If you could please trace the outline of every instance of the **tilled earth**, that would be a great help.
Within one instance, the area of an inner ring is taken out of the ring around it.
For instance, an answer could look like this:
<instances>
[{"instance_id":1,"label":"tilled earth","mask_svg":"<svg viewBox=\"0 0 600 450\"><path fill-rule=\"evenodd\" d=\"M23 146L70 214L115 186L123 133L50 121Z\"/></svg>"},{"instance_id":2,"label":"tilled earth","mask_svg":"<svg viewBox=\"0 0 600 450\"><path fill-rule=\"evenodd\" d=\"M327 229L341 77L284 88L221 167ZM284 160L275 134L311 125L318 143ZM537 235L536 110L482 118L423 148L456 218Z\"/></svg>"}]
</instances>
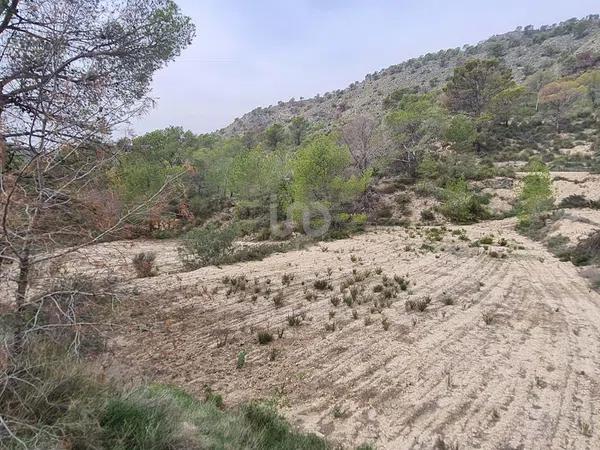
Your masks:
<instances>
[{"instance_id":1,"label":"tilled earth","mask_svg":"<svg viewBox=\"0 0 600 450\"><path fill-rule=\"evenodd\" d=\"M509 449L598 448L600 385L600 297L572 264L558 261L541 246L515 233L512 219L465 227L461 235L456 226L445 230L390 228L376 229L356 237L271 256L262 261L176 273L165 273L153 278L122 280L114 287L124 293L118 322L103 362L107 372L118 370L121 374L176 384L200 395L208 387L222 394L227 406L258 398L273 401L287 418L304 430L313 431L351 448L366 441L384 449L431 448L436 440L463 448ZM492 235L495 243L488 248L472 245L475 240ZM262 346L258 341L258 332L272 333L273 341ZM247 354L242 369L235 366L241 351Z\"/></svg>"}]
</instances>

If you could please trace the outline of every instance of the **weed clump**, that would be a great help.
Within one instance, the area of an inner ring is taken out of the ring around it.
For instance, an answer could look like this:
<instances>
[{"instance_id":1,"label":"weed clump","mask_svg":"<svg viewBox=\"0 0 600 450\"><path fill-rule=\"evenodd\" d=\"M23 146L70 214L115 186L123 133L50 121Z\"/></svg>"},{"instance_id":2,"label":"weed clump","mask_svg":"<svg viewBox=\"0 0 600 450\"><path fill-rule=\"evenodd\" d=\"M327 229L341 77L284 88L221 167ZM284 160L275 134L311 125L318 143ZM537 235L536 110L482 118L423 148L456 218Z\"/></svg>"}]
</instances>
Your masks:
<instances>
[{"instance_id":1,"label":"weed clump","mask_svg":"<svg viewBox=\"0 0 600 450\"><path fill-rule=\"evenodd\" d=\"M424 312L427 308L431 302L431 298L430 297L426 297L421 299L416 300L410 299L406 301L405 305L405 309L408 311L415 311Z\"/></svg>"},{"instance_id":2,"label":"weed clump","mask_svg":"<svg viewBox=\"0 0 600 450\"><path fill-rule=\"evenodd\" d=\"M324 290L332 290L333 288L331 284L328 280L324 279L318 279L314 281L313 285L315 289L323 291Z\"/></svg>"},{"instance_id":3,"label":"weed clump","mask_svg":"<svg viewBox=\"0 0 600 450\"><path fill-rule=\"evenodd\" d=\"M140 252L133 257L132 263L135 271L138 278L152 277L158 275L158 268L156 265L156 252Z\"/></svg>"},{"instance_id":4,"label":"weed clump","mask_svg":"<svg viewBox=\"0 0 600 450\"><path fill-rule=\"evenodd\" d=\"M266 345L272 342L273 340L273 334L267 331L259 331L257 335L258 341L260 345Z\"/></svg>"}]
</instances>

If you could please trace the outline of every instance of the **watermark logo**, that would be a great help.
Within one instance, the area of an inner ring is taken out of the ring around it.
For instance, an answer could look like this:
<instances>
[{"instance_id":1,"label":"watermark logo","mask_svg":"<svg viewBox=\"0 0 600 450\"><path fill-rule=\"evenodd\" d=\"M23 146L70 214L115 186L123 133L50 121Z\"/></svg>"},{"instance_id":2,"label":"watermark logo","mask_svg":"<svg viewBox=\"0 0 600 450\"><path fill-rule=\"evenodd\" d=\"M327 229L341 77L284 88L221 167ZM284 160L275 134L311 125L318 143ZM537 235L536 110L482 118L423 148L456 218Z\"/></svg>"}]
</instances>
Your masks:
<instances>
[{"instance_id":1,"label":"watermark logo","mask_svg":"<svg viewBox=\"0 0 600 450\"><path fill-rule=\"evenodd\" d=\"M297 226L301 226L303 233L312 238L319 238L324 236L330 229L332 222L332 217L329 208L321 202L301 203L294 203L287 208L285 221L279 221L278 209L279 203L276 195L272 195L270 201L270 227L272 235L282 239L288 237Z\"/></svg>"}]
</instances>

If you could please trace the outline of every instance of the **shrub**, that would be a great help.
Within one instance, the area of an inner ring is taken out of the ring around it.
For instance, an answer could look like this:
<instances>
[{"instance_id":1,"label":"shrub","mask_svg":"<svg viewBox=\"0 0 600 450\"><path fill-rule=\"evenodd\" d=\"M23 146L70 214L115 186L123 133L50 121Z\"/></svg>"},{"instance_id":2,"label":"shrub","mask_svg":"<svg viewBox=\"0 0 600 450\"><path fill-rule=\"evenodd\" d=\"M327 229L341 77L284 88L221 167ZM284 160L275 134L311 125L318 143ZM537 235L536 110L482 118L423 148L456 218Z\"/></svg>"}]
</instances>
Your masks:
<instances>
[{"instance_id":1,"label":"shrub","mask_svg":"<svg viewBox=\"0 0 600 450\"><path fill-rule=\"evenodd\" d=\"M317 435L298 433L270 407L258 403L244 404L239 409L225 410L221 396L207 387L204 401L198 400L179 388L155 384L124 391L116 384L100 383L97 377L87 372L83 362L66 357L63 350L38 341L35 346L23 352L1 372L3 385L0 397L0 410L13 435L2 433L0 448L49 448L136 450L199 449L233 448L243 450L259 449L270 450L285 449L308 450L325 450L333 447ZM19 376L7 376L8 371Z\"/></svg>"},{"instance_id":2,"label":"shrub","mask_svg":"<svg viewBox=\"0 0 600 450\"><path fill-rule=\"evenodd\" d=\"M425 298L417 300L411 300L413 299L406 300L405 305L406 312L407 311L415 311L424 312L428 306L431 302L431 298L429 297L425 297Z\"/></svg>"},{"instance_id":3,"label":"shrub","mask_svg":"<svg viewBox=\"0 0 600 450\"><path fill-rule=\"evenodd\" d=\"M153 252L140 252L133 257L132 263L138 278L151 277L157 275L158 270L155 263L156 258L156 254Z\"/></svg>"},{"instance_id":4,"label":"shrub","mask_svg":"<svg viewBox=\"0 0 600 450\"><path fill-rule=\"evenodd\" d=\"M420 216L422 221L425 222L431 222L435 220L435 216L434 212L430 209L425 209L421 211Z\"/></svg>"},{"instance_id":5,"label":"shrub","mask_svg":"<svg viewBox=\"0 0 600 450\"><path fill-rule=\"evenodd\" d=\"M236 365L237 369L241 369L245 365L246 359L246 352L243 350L239 352L237 356Z\"/></svg>"},{"instance_id":6,"label":"shrub","mask_svg":"<svg viewBox=\"0 0 600 450\"><path fill-rule=\"evenodd\" d=\"M489 215L484 205L487 203L488 199L471 191L467 182L463 179L459 179L454 181L449 182L443 190L442 195L443 202L440 210L444 216L457 223L470 223L486 217Z\"/></svg>"},{"instance_id":7,"label":"shrub","mask_svg":"<svg viewBox=\"0 0 600 450\"><path fill-rule=\"evenodd\" d=\"M273 334L267 331L259 331L257 337L258 337L258 341L260 345L264 345L269 344L273 339Z\"/></svg>"},{"instance_id":8,"label":"shrub","mask_svg":"<svg viewBox=\"0 0 600 450\"><path fill-rule=\"evenodd\" d=\"M189 266L198 267L219 263L225 256L231 253L233 244L236 234L235 228L232 226L220 228L213 224L201 228L195 228L184 235L182 239L182 247L179 248L180 257L184 263Z\"/></svg>"},{"instance_id":9,"label":"shrub","mask_svg":"<svg viewBox=\"0 0 600 450\"><path fill-rule=\"evenodd\" d=\"M529 166L529 174L524 177L523 186L519 195L517 208L518 214L518 225L521 230L530 231L543 227L543 218L546 212L552 208L554 201L552 185L552 181L547 167L541 161L532 161Z\"/></svg>"},{"instance_id":10,"label":"shrub","mask_svg":"<svg viewBox=\"0 0 600 450\"><path fill-rule=\"evenodd\" d=\"M585 196L577 194L573 194L561 200L558 206L561 208L587 208L591 206L591 201L586 198Z\"/></svg>"},{"instance_id":11,"label":"shrub","mask_svg":"<svg viewBox=\"0 0 600 450\"><path fill-rule=\"evenodd\" d=\"M596 230L584 239L579 242L571 251L570 260L576 265L583 265L596 264L600 263L600 230Z\"/></svg>"},{"instance_id":12,"label":"shrub","mask_svg":"<svg viewBox=\"0 0 600 450\"><path fill-rule=\"evenodd\" d=\"M178 431L178 421L174 416L176 412L166 399L162 399L144 390L139 390L125 397L115 398L109 400L104 413L100 419L100 423L105 435L104 440L111 443L110 448L138 450L167 448Z\"/></svg>"},{"instance_id":13,"label":"shrub","mask_svg":"<svg viewBox=\"0 0 600 450\"><path fill-rule=\"evenodd\" d=\"M482 245L492 245L494 242L494 238L492 235L488 235L479 239L478 242Z\"/></svg>"},{"instance_id":14,"label":"shrub","mask_svg":"<svg viewBox=\"0 0 600 450\"><path fill-rule=\"evenodd\" d=\"M333 288L329 281L325 279L318 279L314 281L313 286L318 290L332 290Z\"/></svg>"}]
</instances>

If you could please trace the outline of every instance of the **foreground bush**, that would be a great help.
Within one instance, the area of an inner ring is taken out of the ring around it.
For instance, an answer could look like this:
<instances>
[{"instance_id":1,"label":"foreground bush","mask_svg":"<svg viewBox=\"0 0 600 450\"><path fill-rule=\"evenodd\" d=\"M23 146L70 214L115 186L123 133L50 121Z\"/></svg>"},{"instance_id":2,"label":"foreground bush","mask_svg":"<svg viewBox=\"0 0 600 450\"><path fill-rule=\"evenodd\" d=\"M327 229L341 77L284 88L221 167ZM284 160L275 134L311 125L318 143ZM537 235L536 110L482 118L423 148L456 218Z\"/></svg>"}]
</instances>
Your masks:
<instances>
[{"instance_id":1,"label":"foreground bush","mask_svg":"<svg viewBox=\"0 0 600 450\"><path fill-rule=\"evenodd\" d=\"M212 400L216 395L208 393L205 401L197 400L182 390L171 386L151 385L124 391L111 384L96 381L83 365L45 347L13 362L1 376L3 388L0 394L0 410L10 432L2 431L1 448L52 448L132 450L203 449L328 449L333 447L316 435L297 432L271 408L262 404L247 404L236 410L223 410L218 402Z\"/></svg>"}]
</instances>

